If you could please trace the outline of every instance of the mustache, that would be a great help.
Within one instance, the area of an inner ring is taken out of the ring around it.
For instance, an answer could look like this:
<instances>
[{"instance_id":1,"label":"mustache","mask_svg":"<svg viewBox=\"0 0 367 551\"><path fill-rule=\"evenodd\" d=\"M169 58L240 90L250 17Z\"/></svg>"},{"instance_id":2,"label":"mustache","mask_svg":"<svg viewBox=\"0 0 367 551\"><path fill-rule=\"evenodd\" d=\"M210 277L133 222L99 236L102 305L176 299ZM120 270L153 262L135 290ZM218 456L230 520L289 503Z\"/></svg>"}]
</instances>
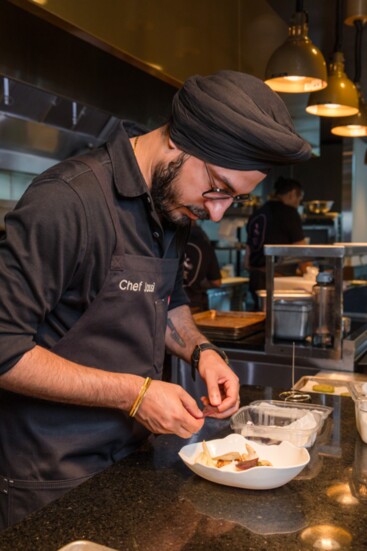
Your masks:
<instances>
[{"instance_id":1,"label":"mustache","mask_svg":"<svg viewBox=\"0 0 367 551\"><path fill-rule=\"evenodd\" d=\"M208 220L209 218L209 214L206 210L195 207L189 205L181 204L180 204L175 207L167 211L167 213L170 213L180 208L185 208L200 219L201 220Z\"/></svg>"},{"instance_id":2,"label":"mustache","mask_svg":"<svg viewBox=\"0 0 367 551\"><path fill-rule=\"evenodd\" d=\"M176 206L176 207L166 211L167 214L172 212L180 208L185 207L185 205L180 205Z\"/></svg>"}]
</instances>

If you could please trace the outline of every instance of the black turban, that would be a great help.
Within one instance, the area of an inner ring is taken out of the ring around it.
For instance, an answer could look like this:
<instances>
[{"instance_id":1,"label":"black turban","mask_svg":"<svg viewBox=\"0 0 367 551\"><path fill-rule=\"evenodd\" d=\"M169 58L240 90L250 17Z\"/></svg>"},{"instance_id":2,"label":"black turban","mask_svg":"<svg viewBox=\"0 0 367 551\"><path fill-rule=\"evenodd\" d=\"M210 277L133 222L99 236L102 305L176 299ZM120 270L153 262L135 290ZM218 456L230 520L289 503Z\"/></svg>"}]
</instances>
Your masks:
<instances>
[{"instance_id":1,"label":"black turban","mask_svg":"<svg viewBox=\"0 0 367 551\"><path fill-rule=\"evenodd\" d=\"M311 155L311 146L296 133L289 113L282 99L259 79L253 76L235 71L225 70L210 76L194 76L189 78L173 98L170 132L171 139L183 151L209 163L229 169L266 171L276 165L292 164L309 159Z\"/></svg>"}]
</instances>

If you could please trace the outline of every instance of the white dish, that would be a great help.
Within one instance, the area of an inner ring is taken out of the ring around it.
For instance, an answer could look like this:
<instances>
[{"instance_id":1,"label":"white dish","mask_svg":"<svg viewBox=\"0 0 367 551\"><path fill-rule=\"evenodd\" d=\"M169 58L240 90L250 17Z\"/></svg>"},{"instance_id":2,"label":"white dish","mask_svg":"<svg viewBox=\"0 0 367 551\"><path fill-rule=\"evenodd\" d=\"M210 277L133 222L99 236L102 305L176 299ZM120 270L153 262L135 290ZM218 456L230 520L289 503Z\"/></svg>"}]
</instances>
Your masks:
<instances>
[{"instance_id":1,"label":"white dish","mask_svg":"<svg viewBox=\"0 0 367 551\"><path fill-rule=\"evenodd\" d=\"M319 377L313 378L304 377L297 382L294 388L303 392L309 393L310 392L318 394L330 394L334 396L339 395L343 395L345 396L350 395L349 392L348 383L345 381ZM334 392L325 392L313 389L317 385L327 385L333 387Z\"/></svg>"},{"instance_id":2,"label":"white dish","mask_svg":"<svg viewBox=\"0 0 367 551\"><path fill-rule=\"evenodd\" d=\"M78 540L66 545L59 549L58 551L117 551L112 548L97 544L87 540Z\"/></svg>"},{"instance_id":3,"label":"white dish","mask_svg":"<svg viewBox=\"0 0 367 551\"><path fill-rule=\"evenodd\" d=\"M245 471L236 471L234 464L227 465L221 468L209 467L195 461L202 450L202 442L184 446L179 452L179 456L194 473L209 481L228 486L256 490L266 490L276 488L286 484L301 472L310 460L310 455L305 448L297 447L286 441L278 445L269 446L250 441L239 434L232 434L224 438L206 442L212 457L235 451L246 453L246 442L257 452L259 459L271 461L272 466L266 466L254 467Z\"/></svg>"}]
</instances>

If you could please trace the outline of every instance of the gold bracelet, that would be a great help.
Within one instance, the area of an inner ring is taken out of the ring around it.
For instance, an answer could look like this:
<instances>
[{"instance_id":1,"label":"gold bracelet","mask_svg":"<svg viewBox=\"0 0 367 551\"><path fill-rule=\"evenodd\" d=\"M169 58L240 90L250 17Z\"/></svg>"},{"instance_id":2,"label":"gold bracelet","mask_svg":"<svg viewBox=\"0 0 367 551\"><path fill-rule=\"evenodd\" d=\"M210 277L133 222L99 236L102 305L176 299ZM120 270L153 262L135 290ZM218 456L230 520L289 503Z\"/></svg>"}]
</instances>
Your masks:
<instances>
[{"instance_id":1,"label":"gold bracelet","mask_svg":"<svg viewBox=\"0 0 367 551\"><path fill-rule=\"evenodd\" d=\"M142 402L146 392L151 384L152 380L150 377L147 377L144 382L135 401L134 402L129 413L129 417L134 417L136 414Z\"/></svg>"}]
</instances>

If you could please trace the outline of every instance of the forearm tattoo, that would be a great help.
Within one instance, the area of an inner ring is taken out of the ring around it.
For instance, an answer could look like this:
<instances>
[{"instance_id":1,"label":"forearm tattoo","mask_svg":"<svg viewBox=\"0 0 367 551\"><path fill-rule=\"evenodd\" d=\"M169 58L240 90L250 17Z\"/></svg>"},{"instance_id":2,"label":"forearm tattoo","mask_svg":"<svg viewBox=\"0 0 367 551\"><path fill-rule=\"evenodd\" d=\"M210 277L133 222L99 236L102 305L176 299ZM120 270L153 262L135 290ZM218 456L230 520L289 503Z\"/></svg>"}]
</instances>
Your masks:
<instances>
[{"instance_id":1,"label":"forearm tattoo","mask_svg":"<svg viewBox=\"0 0 367 551\"><path fill-rule=\"evenodd\" d=\"M177 344L183 348L187 347L184 341L177 331L171 319L169 317L167 320L167 324L171 332L171 335L173 339Z\"/></svg>"}]
</instances>

